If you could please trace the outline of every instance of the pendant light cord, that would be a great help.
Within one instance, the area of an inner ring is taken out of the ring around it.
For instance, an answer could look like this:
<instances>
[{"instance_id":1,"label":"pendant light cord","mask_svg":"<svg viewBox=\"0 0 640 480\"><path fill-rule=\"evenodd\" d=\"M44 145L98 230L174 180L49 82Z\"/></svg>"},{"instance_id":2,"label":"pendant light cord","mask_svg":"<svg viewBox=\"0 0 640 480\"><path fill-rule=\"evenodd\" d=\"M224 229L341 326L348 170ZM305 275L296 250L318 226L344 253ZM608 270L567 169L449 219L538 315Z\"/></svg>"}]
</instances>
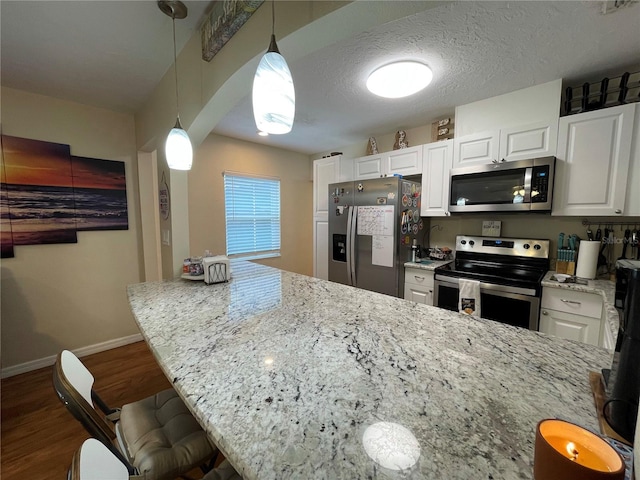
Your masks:
<instances>
[{"instance_id":1,"label":"pendant light cord","mask_svg":"<svg viewBox=\"0 0 640 480\"><path fill-rule=\"evenodd\" d=\"M175 86L176 98L176 109L178 121L179 121L179 111L178 88L177 57L176 48L176 44L175 21L175 12L172 12L173 36L174 63Z\"/></svg>"},{"instance_id":2,"label":"pendant light cord","mask_svg":"<svg viewBox=\"0 0 640 480\"><path fill-rule=\"evenodd\" d=\"M272 35L275 35L275 10L274 8L275 0L272 0Z\"/></svg>"}]
</instances>

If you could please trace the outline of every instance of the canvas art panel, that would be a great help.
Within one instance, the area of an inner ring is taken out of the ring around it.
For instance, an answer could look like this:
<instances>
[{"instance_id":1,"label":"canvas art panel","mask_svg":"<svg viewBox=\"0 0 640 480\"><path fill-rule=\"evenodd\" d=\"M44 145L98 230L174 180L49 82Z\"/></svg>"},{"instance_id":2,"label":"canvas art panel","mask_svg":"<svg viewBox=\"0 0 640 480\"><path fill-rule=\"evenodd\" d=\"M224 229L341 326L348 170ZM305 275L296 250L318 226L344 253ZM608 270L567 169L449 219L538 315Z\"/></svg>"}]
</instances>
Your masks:
<instances>
[{"instance_id":1,"label":"canvas art panel","mask_svg":"<svg viewBox=\"0 0 640 480\"><path fill-rule=\"evenodd\" d=\"M5 175L4 161L0 161L0 253L0 258L9 258L14 257L13 240L11 228L10 216L7 193Z\"/></svg>"},{"instance_id":2,"label":"canvas art panel","mask_svg":"<svg viewBox=\"0 0 640 480\"><path fill-rule=\"evenodd\" d=\"M124 162L72 156L71 160L75 205L75 211L77 230L83 231L100 230L128 230L128 218L125 167Z\"/></svg>"},{"instance_id":3,"label":"canvas art panel","mask_svg":"<svg viewBox=\"0 0 640 480\"><path fill-rule=\"evenodd\" d=\"M74 195L69 145L2 135L2 142L6 193L13 245L26 245L60 243L77 243Z\"/></svg>"}]
</instances>

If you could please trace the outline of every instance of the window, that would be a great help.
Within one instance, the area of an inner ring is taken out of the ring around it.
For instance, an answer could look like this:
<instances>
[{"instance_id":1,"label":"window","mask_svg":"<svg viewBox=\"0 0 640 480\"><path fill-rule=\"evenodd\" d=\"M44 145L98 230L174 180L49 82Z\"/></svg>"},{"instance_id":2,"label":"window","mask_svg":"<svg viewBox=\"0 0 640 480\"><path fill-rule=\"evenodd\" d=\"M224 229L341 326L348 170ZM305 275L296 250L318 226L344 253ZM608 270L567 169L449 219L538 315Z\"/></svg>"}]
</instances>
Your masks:
<instances>
[{"instance_id":1,"label":"window","mask_svg":"<svg viewBox=\"0 0 640 480\"><path fill-rule=\"evenodd\" d=\"M247 176L225 172L224 177L227 256L260 257L277 256L280 252L280 180Z\"/></svg>"}]
</instances>

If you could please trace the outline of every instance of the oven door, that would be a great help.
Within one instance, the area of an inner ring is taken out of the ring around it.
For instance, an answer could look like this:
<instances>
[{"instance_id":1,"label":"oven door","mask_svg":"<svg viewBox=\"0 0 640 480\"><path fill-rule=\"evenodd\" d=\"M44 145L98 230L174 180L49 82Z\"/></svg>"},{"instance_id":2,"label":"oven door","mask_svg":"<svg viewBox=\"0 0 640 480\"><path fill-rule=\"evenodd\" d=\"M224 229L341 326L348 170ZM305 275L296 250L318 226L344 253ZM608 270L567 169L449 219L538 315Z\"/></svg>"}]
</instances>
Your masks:
<instances>
[{"instance_id":1,"label":"oven door","mask_svg":"<svg viewBox=\"0 0 640 480\"><path fill-rule=\"evenodd\" d=\"M485 283L480 283L481 318L484 318L532 330L538 331L540 300L533 289ZM459 289L457 278L436 275L434 285L434 306L458 312Z\"/></svg>"}]
</instances>

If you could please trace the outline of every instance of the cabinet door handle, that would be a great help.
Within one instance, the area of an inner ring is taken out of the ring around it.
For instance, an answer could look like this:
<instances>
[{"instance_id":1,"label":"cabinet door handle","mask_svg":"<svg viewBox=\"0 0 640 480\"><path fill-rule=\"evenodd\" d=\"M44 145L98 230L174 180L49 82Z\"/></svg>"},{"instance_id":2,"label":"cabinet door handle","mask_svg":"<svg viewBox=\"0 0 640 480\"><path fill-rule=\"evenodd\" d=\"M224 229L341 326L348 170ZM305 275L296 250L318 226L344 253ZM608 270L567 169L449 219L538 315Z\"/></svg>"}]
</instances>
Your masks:
<instances>
[{"instance_id":1,"label":"cabinet door handle","mask_svg":"<svg viewBox=\"0 0 640 480\"><path fill-rule=\"evenodd\" d=\"M545 309L544 311L543 309L542 314L546 316L547 314L548 316L548 313Z\"/></svg>"},{"instance_id":2,"label":"cabinet door handle","mask_svg":"<svg viewBox=\"0 0 640 480\"><path fill-rule=\"evenodd\" d=\"M581 302L577 301L570 300L564 299L560 299L562 302L568 304L581 305Z\"/></svg>"},{"instance_id":3,"label":"cabinet door handle","mask_svg":"<svg viewBox=\"0 0 640 480\"><path fill-rule=\"evenodd\" d=\"M622 212L622 210L620 209L616 209L615 212L617 214L621 214Z\"/></svg>"},{"instance_id":4,"label":"cabinet door handle","mask_svg":"<svg viewBox=\"0 0 640 480\"><path fill-rule=\"evenodd\" d=\"M414 278L418 281L424 280L425 278L426 277L414 275Z\"/></svg>"}]
</instances>

